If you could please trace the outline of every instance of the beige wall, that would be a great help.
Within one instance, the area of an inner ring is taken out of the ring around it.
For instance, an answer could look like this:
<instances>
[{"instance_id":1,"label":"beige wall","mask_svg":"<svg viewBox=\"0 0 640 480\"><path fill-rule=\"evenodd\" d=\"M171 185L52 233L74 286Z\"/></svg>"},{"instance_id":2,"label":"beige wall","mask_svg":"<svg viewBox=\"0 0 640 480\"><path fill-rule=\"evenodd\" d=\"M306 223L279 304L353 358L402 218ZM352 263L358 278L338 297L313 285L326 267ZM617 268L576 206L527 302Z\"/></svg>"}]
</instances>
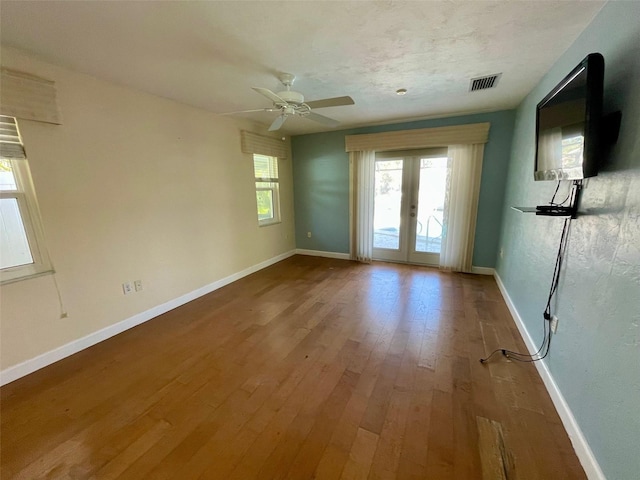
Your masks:
<instances>
[{"instance_id":1,"label":"beige wall","mask_svg":"<svg viewBox=\"0 0 640 480\"><path fill-rule=\"evenodd\" d=\"M56 81L63 124L59 126L19 120L39 203L48 245L68 317L62 320L52 275L1 286L1 346L0 365L3 370L278 255L294 249L291 159L281 161L282 224L259 228L257 223L252 157L240 152L240 129L248 129L264 135L266 128L184 105L47 64L11 48L2 48L2 65ZM122 292L122 282L142 279L145 290L125 296Z\"/></svg>"}]
</instances>

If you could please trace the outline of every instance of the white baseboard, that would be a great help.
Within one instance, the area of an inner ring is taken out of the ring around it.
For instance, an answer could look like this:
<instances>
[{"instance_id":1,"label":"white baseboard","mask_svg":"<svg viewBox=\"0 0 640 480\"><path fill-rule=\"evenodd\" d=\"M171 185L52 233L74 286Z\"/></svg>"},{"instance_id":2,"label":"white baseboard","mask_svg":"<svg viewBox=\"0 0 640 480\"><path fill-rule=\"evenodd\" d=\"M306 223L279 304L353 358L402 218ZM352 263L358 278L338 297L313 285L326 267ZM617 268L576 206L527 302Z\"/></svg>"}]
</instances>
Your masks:
<instances>
[{"instance_id":1,"label":"white baseboard","mask_svg":"<svg viewBox=\"0 0 640 480\"><path fill-rule=\"evenodd\" d=\"M577 456L589 480L607 480L600 467L577 421L554 379L546 363L542 360L534 363L541 377L559 415L567 432ZM499 275L495 271L494 276L501 293L519 331L530 353L535 353L538 349L530 335L522 319L510 297Z\"/></svg>"},{"instance_id":2,"label":"white baseboard","mask_svg":"<svg viewBox=\"0 0 640 480\"><path fill-rule=\"evenodd\" d=\"M484 275L493 275L495 274L495 270L494 268L486 267L480 267L472 266L472 268L471 273L475 274Z\"/></svg>"},{"instance_id":3,"label":"white baseboard","mask_svg":"<svg viewBox=\"0 0 640 480\"><path fill-rule=\"evenodd\" d=\"M296 249L295 252L297 254L311 256L316 256L329 258L342 259L347 260L351 259L350 254L346 253L332 252L311 250L301 249Z\"/></svg>"},{"instance_id":4,"label":"white baseboard","mask_svg":"<svg viewBox=\"0 0 640 480\"><path fill-rule=\"evenodd\" d=\"M241 271L202 287L169 301L97 331L21 363L10 367L0 372L0 386L7 384L107 339L154 318L204 295L214 291L242 278L285 259L295 254L296 250L292 250L247 268Z\"/></svg>"}]
</instances>

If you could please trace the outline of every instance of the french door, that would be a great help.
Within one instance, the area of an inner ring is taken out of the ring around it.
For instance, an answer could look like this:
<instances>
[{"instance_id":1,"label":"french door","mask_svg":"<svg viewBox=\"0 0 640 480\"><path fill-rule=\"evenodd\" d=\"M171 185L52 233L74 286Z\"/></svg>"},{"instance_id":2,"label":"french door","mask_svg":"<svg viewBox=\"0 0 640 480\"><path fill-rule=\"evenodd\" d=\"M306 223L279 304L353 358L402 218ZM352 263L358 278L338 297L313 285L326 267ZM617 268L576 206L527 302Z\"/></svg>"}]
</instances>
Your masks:
<instances>
[{"instance_id":1,"label":"french door","mask_svg":"<svg viewBox=\"0 0 640 480\"><path fill-rule=\"evenodd\" d=\"M378 260L429 265L438 265L443 231L443 217L446 187L447 167L447 148L400 152L376 152L374 183L375 183L373 241L373 258Z\"/></svg>"}]
</instances>

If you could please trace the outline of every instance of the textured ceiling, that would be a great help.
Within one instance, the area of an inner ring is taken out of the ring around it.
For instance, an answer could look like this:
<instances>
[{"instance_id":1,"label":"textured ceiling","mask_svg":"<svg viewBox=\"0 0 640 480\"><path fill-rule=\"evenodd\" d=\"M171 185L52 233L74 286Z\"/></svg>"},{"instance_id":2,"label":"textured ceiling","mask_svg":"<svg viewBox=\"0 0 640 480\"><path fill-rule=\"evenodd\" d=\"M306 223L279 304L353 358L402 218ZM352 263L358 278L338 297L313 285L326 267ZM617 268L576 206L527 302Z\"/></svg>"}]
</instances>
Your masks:
<instances>
[{"instance_id":1,"label":"textured ceiling","mask_svg":"<svg viewBox=\"0 0 640 480\"><path fill-rule=\"evenodd\" d=\"M96 1L2 1L0 5L2 43L29 51L53 63L218 113L271 106L268 100L250 89L253 85L281 91L277 72L289 72L298 76L293 89L304 94L307 101L350 94L356 105L316 110L343 123L339 128L439 116L513 108L525 97L598 12L604 2L586 1L467 1L303 2L261 1L171 2L149 1L108 2ZM305 118L289 119L282 130L290 135L330 130ZM496 89L469 93L470 77L503 72ZM261 112L241 115L269 125L276 113ZM405 97L394 94L399 87L409 90Z\"/></svg>"}]
</instances>

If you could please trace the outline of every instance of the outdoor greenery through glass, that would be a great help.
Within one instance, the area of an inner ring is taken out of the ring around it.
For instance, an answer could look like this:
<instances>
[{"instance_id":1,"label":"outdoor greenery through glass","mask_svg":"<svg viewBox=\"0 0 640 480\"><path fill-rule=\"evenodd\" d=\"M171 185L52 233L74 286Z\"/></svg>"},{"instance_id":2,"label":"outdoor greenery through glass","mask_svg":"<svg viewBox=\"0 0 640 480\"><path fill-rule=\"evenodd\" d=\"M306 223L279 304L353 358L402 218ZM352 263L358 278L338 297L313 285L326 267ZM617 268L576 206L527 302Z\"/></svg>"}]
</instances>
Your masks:
<instances>
[{"instance_id":1,"label":"outdoor greenery through glass","mask_svg":"<svg viewBox=\"0 0 640 480\"><path fill-rule=\"evenodd\" d=\"M279 222L279 189L278 166L278 158L258 154L254 154L254 172L256 184L256 190L257 212L259 224L264 224Z\"/></svg>"},{"instance_id":2,"label":"outdoor greenery through glass","mask_svg":"<svg viewBox=\"0 0 640 480\"><path fill-rule=\"evenodd\" d=\"M273 191L269 189L268 190L258 189L256 192L257 202L258 220L268 220L274 218L273 203ZM257 183L257 186L263 184Z\"/></svg>"}]
</instances>

